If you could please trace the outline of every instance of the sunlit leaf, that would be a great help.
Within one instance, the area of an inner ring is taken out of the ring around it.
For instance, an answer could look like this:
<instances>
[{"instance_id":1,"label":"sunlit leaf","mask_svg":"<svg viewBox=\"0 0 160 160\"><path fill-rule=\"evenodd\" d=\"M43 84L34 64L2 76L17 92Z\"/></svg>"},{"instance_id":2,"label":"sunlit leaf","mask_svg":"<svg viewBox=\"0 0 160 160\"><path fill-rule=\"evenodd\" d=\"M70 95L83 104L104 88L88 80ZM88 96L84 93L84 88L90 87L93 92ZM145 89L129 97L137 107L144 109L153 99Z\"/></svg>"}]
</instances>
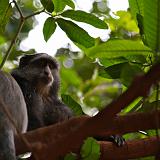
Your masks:
<instances>
[{"instance_id":1,"label":"sunlit leaf","mask_svg":"<svg viewBox=\"0 0 160 160\"><path fill-rule=\"evenodd\" d=\"M47 42L48 40L55 31L57 24L56 26L55 20L51 17L49 17L45 22L43 28L43 33L45 41Z\"/></svg>"},{"instance_id":2,"label":"sunlit leaf","mask_svg":"<svg viewBox=\"0 0 160 160\"><path fill-rule=\"evenodd\" d=\"M141 15L142 17L144 14L144 8L143 1L145 0L129 0L129 6L131 10L132 16L136 19L137 18L137 14Z\"/></svg>"},{"instance_id":3,"label":"sunlit leaf","mask_svg":"<svg viewBox=\"0 0 160 160\"><path fill-rule=\"evenodd\" d=\"M80 10L75 11L73 10L68 10L64 12L61 14L63 17L71 18L73 20L81 22L84 22L98 28L102 29L106 29L108 28L107 24L103 21L99 19L99 18L94 15L90 13L85 12Z\"/></svg>"},{"instance_id":4,"label":"sunlit leaf","mask_svg":"<svg viewBox=\"0 0 160 160\"><path fill-rule=\"evenodd\" d=\"M96 46L92 47L88 49L87 48L85 53L88 54L86 55L92 58L114 58L126 56L135 55L142 55L147 56L148 54L152 54L152 53L151 49L144 45L140 42L139 41L123 40L110 40L106 42Z\"/></svg>"},{"instance_id":5,"label":"sunlit leaf","mask_svg":"<svg viewBox=\"0 0 160 160\"><path fill-rule=\"evenodd\" d=\"M89 35L85 30L81 28L77 25L71 21L65 20L61 18L56 19L57 22L60 27L67 35L72 41L82 45L86 47L87 48L91 47L93 46L95 42L94 38Z\"/></svg>"},{"instance_id":6,"label":"sunlit leaf","mask_svg":"<svg viewBox=\"0 0 160 160\"><path fill-rule=\"evenodd\" d=\"M73 112L76 116L82 115L83 113L82 108L71 96L62 94L61 97L62 97L62 101L69 107L70 107Z\"/></svg>"},{"instance_id":7,"label":"sunlit leaf","mask_svg":"<svg viewBox=\"0 0 160 160\"><path fill-rule=\"evenodd\" d=\"M136 99L125 108L123 110L121 113L123 114L124 113L125 114L131 112L133 112L137 111L140 106L141 106L142 102L142 97L140 97Z\"/></svg>"},{"instance_id":8,"label":"sunlit leaf","mask_svg":"<svg viewBox=\"0 0 160 160\"><path fill-rule=\"evenodd\" d=\"M81 149L81 156L83 160L99 160L100 156L100 144L98 144L96 140L94 138L90 137L86 139Z\"/></svg>"},{"instance_id":9,"label":"sunlit leaf","mask_svg":"<svg viewBox=\"0 0 160 160\"><path fill-rule=\"evenodd\" d=\"M125 30L125 32L128 31L132 33L137 33L139 32L139 28L138 28L136 23L132 16L131 16L130 12L126 11L117 11L115 15L119 18L114 19L116 18L112 17L106 21L109 23L109 24L111 31L115 33L119 37L118 35L125 34L123 33L124 31L122 30Z\"/></svg>"},{"instance_id":10,"label":"sunlit leaf","mask_svg":"<svg viewBox=\"0 0 160 160\"><path fill-rule=\"evenodd\" d=\"M75 7L74 2L71 0L52 0L52 1L54 5L54 10L56 13L61 12L64 10L65 6L68 6L72 8L73 10Z\"/></svg>"},{"instance_id":11,"label":"sunlit leaf","mask_svg":"<svg viewBox=\"0 0 160 160\"><path fill-rule=\"evenodd\" d=\"M62 0L52 0L52 1L54 5L54 10L56 13L59 12L63 11L66 5L66 3Z\"/></svg>"},{"instance_id":12,"label":"sunlit leaf","mask_svg":"<svg viewBox=\"0 0 160 160\"><path fill-rule=\"evenodd\" d=\"M73 1L71 0L63 0L63 1L65 4L73 9L75 9L75 5Z\"/></svg>"},{"instance_id":13,"label":"sunlit leaf","mask_svg":"<svg viewBox=\"0 0 160 160\"><path fill-rule=\"evenodd\" d=\"M145 0L144 3L144 31L146 39L148 46L154 50L155 52L159 52L160 50L160 1L158 0Z\"/></svg>"},{"instance_id":14,"label":"sunlit leaf","mask_svg":"<svg viewBox=\"0 0 160 160\"><path fill-rule=\"evenodd\" d=\"M1 0L0 3L0 34L3 34L5 30L6 25L8 22L10 18L12 10L11 6L9 4L9 0L3 0L5 1Z\"/></svg>"}]
</instances>

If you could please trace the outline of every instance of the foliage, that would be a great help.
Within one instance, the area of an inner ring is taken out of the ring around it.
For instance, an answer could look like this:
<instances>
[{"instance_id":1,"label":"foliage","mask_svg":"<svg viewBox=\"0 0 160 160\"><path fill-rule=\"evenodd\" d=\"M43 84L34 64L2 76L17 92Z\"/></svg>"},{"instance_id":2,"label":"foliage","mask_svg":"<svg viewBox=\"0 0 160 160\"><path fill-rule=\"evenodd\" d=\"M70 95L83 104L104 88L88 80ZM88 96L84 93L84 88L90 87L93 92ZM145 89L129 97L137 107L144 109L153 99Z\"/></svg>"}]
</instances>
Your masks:
<instances>
[{"instance_id":1,"label":"foliage","mask_svg":"<svg viewBox=\"0 0 160 160\"><path fill-rule=\"evenodd\" d=\"M67 154L64 158L64 160L76 160L77 159L76 156L77 158L76 154L72 153Z\"/></svg>"},{"instance_id":2,"label":"foliage","mask_svg":"<svg viewBox=\"0 0 160 160\"><path fill-rule=\"evenodd\" d=\"M160 38L160 14L159 10L160 6L160 2L156 0L129 0L130 7L128 11L119 11L112 14L106 0L98 1L93 1L93 7L90 13L79 10L76 9L76 3L72 0L37 0L31 1L27 0L23 1L14 1L9 4L9 1L4 1L0 0L0 11L1 15L0 20L0 57L1 67L3 66L3 62L6 62L3 69L8 71L16 66L18 57L24 54L34 53L34 50L27 51L21 51L20 45L24 38L26 38L29 32L35 25L35 15L45 12L48 16L44 24L43 31L44 39L47 42L59 26L63 30L73 43L75 43L81 50L75 53L69 46L58 50L56 56L60 63L61 67L61 89L62 99L66 104L72 108L76 115L80 115L84 112L89 115L95 115L98 111L102 109L128 88L135 76L147 72L152 65L159 62ZM157 96L159 91L158 87L153 87L148 97L144 99L140 97L122 111L121 114L125 114L131 112L139 111L143 112L152 110L158 106L160 98ZM78 22L101 29L110 29L109 40L102 41L99 37L93 38L87 31L80 27ZM82 148L81 154L84 159L88 159L96 154L98 160L99 155L99 148L94 140L90 138ZM126 139L141 138L145 135L138 133L134 133L132 134L126 135ZM75 154L70 154L65 157L65 159L76 159ZM147 131L145 136L155 135L154 131ZM88 153L93 149L93 154Z\"/></svg>"},{"instance_id":3,"label":"foliage","mask_svg":"<svg viewBox=\"0 0 160 160\"><path fill-rule=\"evenodd\" d=\"M61 97L62 97L62 101L73 110L73 111L76 116L84 114L83 113L81 106L76 102L76 100L75 102L71 96L62 94Z\"/></svg>"},{"instance_id":4,"label":"foliage","mask_svg":"<svg viewBox=\"0 0 160 160\"><path fill-rule=\"evenodd\" d=\"M11 14L12 9L11 11L11 6L9 4L9 0L3 1L1 0L0 3L1 8L0 13L1 17L0 18L0 23L1 21L0 26L0 34L4 33L3 32L3 28L5 28L5 27L8 22L9 18Z\"/></svg>"},{"instance_id":5,"label":"foliage","mask_svg":"<svg viewBox=\"0 0 160 160\"><path fill-rule=\"evenodd\" d=\"M54 19L50 17L45 21L43 29L43 33L45 41L49 41L48 40L54 32L57 26Z\"/></svg>"},{"instance_id":6,"label":"foliage","mask_svg":"<svg viewBox=\"0 0 160 160\"><path fill-rule=\"evenodd\" d=\"M86 139L81 149L81 156L83 160L94 160L92 159L97 160L100 158L100 146L94 138L90 137Z\"/></svg>"}]
</instances>

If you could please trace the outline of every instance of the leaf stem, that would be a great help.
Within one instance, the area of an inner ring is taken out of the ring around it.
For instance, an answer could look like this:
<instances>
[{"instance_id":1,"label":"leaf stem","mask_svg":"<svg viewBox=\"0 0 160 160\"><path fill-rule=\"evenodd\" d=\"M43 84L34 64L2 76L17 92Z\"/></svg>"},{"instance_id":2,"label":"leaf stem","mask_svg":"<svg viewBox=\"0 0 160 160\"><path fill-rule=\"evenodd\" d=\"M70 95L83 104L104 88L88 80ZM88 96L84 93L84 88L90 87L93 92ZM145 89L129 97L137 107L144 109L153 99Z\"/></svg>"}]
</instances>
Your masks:
<instances>
[{"instance_id":1,"label":"leaf stem","mask_svg":"<svg viewBox=\"0 0 160 160\"><path fill-rule=\"evenodd\" d=\"M41 13L45 11L45 9L42 9L42 10L34 13L23 18L26 20L32 17Z\"/></svg>"},{"instance_id":2,"label":"leaf stem","mask_svg":"<svg viewBox=\"0 0 160 160\"><path fill-rule=\"evenodd\" d=\"M5 56L4 57L1 64L0 63L0 68L1 70L4 64L8 58L11 52L13 47L16 42L18 36L23 26L24 22L25 21L21 19L21 21L19 25L18 29L13 39L12 40L8 49Z\"/></svg>"}]
</instances>

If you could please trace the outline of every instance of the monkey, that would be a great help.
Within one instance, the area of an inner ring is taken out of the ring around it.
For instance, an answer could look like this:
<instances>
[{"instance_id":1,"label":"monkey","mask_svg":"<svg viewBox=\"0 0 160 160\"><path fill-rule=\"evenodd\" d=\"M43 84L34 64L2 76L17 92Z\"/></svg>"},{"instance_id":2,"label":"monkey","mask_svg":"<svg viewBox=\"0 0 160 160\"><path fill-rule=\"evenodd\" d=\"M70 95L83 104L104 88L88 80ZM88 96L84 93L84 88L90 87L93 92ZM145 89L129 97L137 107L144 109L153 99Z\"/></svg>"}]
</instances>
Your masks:
<instances>
[{"instance_id":1,"label":"monkey","mask_svg":"<svg viewBox=\"0 0 160 160\"><path fill-rule=\"evenodd\" d=\"M45 53L38 53L40 54L27 55L23 56L20 60L19 66L11 72L11 74L15 79L18 83L23 93L26 102L28 114L28 131L36 129L42 127L54 124L68 119L74 116L74 115L70 108L68 107L59 100L58 95L60 85L59 70L59 66L56 60L47 54ZM111 141L115 143L119 146L121 146L124 142L122 137L117 135L111 135L113 136L105 137L94 137L98 140L104 140Z\"/></svg>"},{"instance_id":2,"label":"monkey","mask_svg":"<svg viewBox=\"0 0 160 160\"><path fill-rule=\"evenodd\" d=\"M11 74L15 79L18 83L23 93L27 107L28 117L28 131L60 122L68 119L73 116L73 111L72 113L71 109L61 102L58 96L60 85L59 70L59 66L56 60L47 54L45 53L38 53L40 54L27 55L23 56L20 60L19 66L11 72Z\"/></svg>"},{"instance_id":3,"label":"monkey","mask_svg":"<svg viewBox=\"0 0 160 160\"><path fill-rule=\"evenodd\" d=\"M17 125L16 126L16 127L19 131L23 133L27 130L28 120L26 105L23 94L18 84L17 83L9 73L6 73L0 70L0 160L16 160L15 146L14 143L14 137L17 133L14 125ZM12 118L12 122L11 120L10 118Z\"/></svg>"}]
</instances>

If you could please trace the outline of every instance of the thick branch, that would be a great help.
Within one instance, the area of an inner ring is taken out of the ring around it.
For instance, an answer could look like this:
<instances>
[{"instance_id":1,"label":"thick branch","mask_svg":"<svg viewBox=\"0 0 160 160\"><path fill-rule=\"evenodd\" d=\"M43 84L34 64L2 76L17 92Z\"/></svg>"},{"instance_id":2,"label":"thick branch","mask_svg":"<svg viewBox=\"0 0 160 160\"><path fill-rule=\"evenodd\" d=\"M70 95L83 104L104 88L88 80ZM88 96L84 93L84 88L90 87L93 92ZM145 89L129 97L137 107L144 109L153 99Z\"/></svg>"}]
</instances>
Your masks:
<instances>
[{"instance_id":1,"label":"thick branch","mask_svg":"<svg viewBox=\"0 0 160 160\"><path fill-rule=\"evenodd\" d=\"M114 119L106 129L105 132L104 132L97 134L94 131L91 136L105 137L109 135L116 134L122 134L131 132L135 132L139 130L155 129L156 125L156 121L155 121L157 113L153 112L151 113L137 113L129 115L124 116L120 116ZM63 123L54 125L44 128L38 129L34 131L24 134L28 141L32 144L40 143L44 143L47 145L48 142L63 138L66 134L67 135L74 130L71 129L75 128L72 126L77 126L81 125L90 118L85 116L86 117L75 118ZM28 151L27 149L21 140L17 137L16 142L16 146L17 154L20 154ZM71 151L78 152L80 145L78 147L74 147L74 145L73 146L73 150ZM158 113L159 117L160 117L160 110ZM70 137L71 142L73 137ZM77 141L76 142L72 142L72 143L76 143ZM52 155L53 154L49 155L52 156ZM160 118L159 119L160 122Z\"/></svg>"},{"instance_id":2,"label":"thick branch","mask_svg":"<svg viewBox=\"0 0 160 160\"><path fill-rule=\"evenodd\" d=\"M151 137L153 138L149 138L138 140L127 141L127 142L124 146L120 147L116 147L113 143L109 142L100 142L101 146L101 159L104 160L123 160L134 159L142 157L153 156L158 155L160 150L160 140L159 140L155 137Z\"/></svg>"}]
</instances>

